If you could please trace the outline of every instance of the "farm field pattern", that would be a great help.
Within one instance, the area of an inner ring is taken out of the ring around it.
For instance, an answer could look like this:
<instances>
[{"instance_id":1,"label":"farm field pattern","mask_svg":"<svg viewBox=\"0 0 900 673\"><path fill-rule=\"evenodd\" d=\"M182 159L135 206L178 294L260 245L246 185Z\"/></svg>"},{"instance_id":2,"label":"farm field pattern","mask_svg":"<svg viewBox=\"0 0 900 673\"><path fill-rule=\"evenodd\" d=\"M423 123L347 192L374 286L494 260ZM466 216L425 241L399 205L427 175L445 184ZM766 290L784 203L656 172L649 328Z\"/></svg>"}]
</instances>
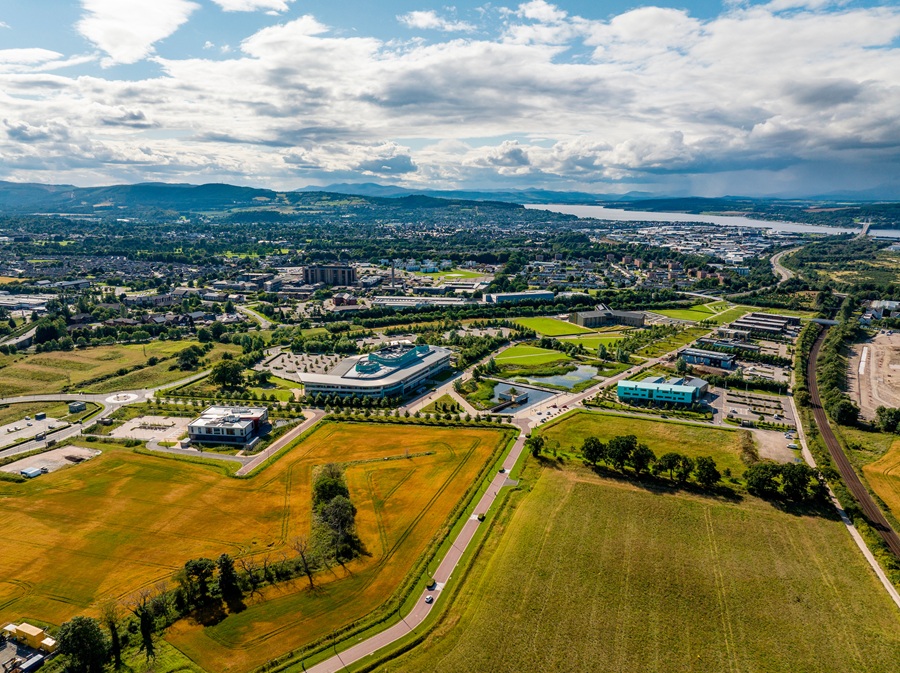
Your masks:
<instances>
[{"instance_id":1,"label":"farm field pattern","mask_svg":"<svg viewBox=\"0 0 900 673\"><path fill-rule=\"evenodd\" d=\"M216 469L106 446L101 458L22 484L0 482L0 496L4 503L5 534L17 544L0 546L0 577L17 580L0 580L0 620L31 618L58 624L79 613L94 614L96 601L109 596L125 597L140 588L168 579L190 558L222 554L277 559L293 537L310 533L312 468L329 461L348 464L346 475L357 514L358 532L370 555L349 564L346 576L339 569L314 593L307 592L305 581L272 587L248 603L248 608L208 630L182 621L170 630L169 639L208 671L244 671L270 659L269 639L277 635L281 652L298 647L370 612L383 602L399 584L507 434L494 429L325 423L259 475L245 480L229 478Z\"/></svg>"},{"instance_id":2,"label":"farm field pattern","mask_svg":"<svg viewBox=\"0 0 900 673\"><path fill-rule=\"evenodd\" d=\"M604 479L578 468L544 469L530 493L513 494L513 506L505 510L448 614L422 645L378 670L395 672L462 673L472 671L507 673L546 671L646 671L671 672L780 671L819 673L867 670L873 673L894 671L900 651L900 626L894 606L837 519L789 515L753 498L737 503L682 494L658 493Z\"/></svg>"}]
</instances>

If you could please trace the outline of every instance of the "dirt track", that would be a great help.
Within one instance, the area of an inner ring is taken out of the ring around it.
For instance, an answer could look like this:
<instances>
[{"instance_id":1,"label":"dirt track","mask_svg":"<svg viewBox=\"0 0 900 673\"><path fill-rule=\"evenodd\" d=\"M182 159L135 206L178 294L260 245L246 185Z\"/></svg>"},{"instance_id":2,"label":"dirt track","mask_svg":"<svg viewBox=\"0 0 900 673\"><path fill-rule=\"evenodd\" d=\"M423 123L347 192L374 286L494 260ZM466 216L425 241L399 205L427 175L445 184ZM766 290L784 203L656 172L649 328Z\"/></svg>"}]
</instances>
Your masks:
<instances>
[{"instance_id":1,"label":"dirt track","mask_svg":"<svg viewBox=\"0 0 900 673\"><path fill-rule=\"evenodd\" d=\"M900 333L889 335L879 333L870 340L854 345L849 362L848 383L850 396L859 406L863 417L869 420L873 420L878 406L900 407Z\"/></svg>"}]
</instances>

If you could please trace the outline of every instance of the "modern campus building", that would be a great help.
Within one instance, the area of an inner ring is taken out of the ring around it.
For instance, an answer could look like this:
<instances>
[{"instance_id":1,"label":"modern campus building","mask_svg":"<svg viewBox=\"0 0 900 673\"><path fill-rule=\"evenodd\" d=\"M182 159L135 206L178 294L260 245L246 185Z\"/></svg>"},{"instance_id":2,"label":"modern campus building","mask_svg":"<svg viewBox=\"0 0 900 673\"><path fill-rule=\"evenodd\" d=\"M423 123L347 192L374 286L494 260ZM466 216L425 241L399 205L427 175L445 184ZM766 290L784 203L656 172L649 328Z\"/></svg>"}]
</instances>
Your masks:
<instances>
[{"instance_id":1,"label":"modern campus building","mask_svg":"<svg viewBox=\"0 0 900 673\"><path fill-rule=\"evenodd\" d=\"M357 281L356 269L348 265L314 265L303 268L304 283L308 285L315 285L320 283L333 286L346 286L355 285Z\"/></svg>"},{"instance_id":2,"label":"modern campus building","mask_svg":"<svg viewBox=\"0 0 900 673\"><path fill-rule=\"evenodd\" d=\"M236 407L212 406L203 411L200 417L188 424L188 432L191 442L213 444L230 444L239 445L246 448L252 448L259 440L260 429L268 422L268 409L264 407Z\"/></svg>"},{"instance_id":3,"label":"modern campus building","mask_svg":"<svg viewBox=\"0 0 900 673\"><path fill-rule=\"evenodd\" d=\"M722 327L717 329L717 335L720 337L731 339L745 340L750 338L750 332L746 330L733 329Z\"/></svg>"},{"instance_id":4,"label":"modern campus building","mask_svg":"<svg viewBox=\"0 0 900 673\"><path fill-rule=\"evenodd\" d=\"M555 295L553 291L532 290L520 292L494 293L484 294L484 303L493 303L497 304L504 303L517 303L529 301L550 301L554 299Z\"/></svg>"},{"instance_id":5,"label":"modern campus building","mask_svg":"<svg viewBox=\"0 0 900 673\"><path fill-rule=\"evenodd\" d=\"M690 404L698 401L708 390L707 382L697 378L675 378L667 381L662 377L652 377L639 381L624 380L617 384L617 394L620 400L628 402L639 401L649 401L663 403Z\"/></svg>"},{"instance_id":6,"label":"modern campus building","mask_svg":"<svg viewBox=\"0 0 900 673\"><path fill-rule=\"evenodd\" d=\"M800 318L795 316L788 316L786 315L752 312L746 318L768 320L775 320L783 323L788 326L799 326L801 322Z\"/></svg>"},{"instance_id":7,"label":"modern campus building","mask_svg":"<svg viewBox=\"0 0 900 673\"><path fill-rule=\"evenodd\" d=\"M760 337L783 335L798 327L801 319L795 317L760 313L752 313L734 322L729 326L734 330L740 330L749 332L751 336Z\"/></svg>"},{"instance_id":8,"label":"modern campus building","mask_svg":"<svg viewBox=\"0 0 900 673\"><path fill-rule=\"evenodd\" d=\"M321 395L389 397L404 396L419 387L428 379L449 366L452 352L448 349L426 345L414 345L406 340L391 344L375 352L366 355L349 357L341 361L328 374L300 373L306 396Z\"/></svg>"},{"instance_id":9,"label":"modern campus building","mask_svg":"<svg viewBox=\"0 0 900 673\"><path fill-rule=\"evenodd\" d=\"M473 302L463 297L448 297L408 296L402 295L400 296L376 296L372 301L372 306L376 308L385 308L396 309L411 308L434 307L451 307L464 306Z\"/></svg>"},{"instance_id":10,"label":"modern campus building","mask_svg":"<svg viewBox=\"0 0 900 673\"><path fill-rule=\"evenodd\" d=\"M693 348L686 348L679 351L678 356L683 359L687 364L699 365L728 370L735 370L735 356L733 355Z\"/></svg>"},{"instance_id":11,"label":"modern campus building","mask_svg":"<svg viewBox=\"0 0 900 673\"><path fill-rule=\"evenodd\" d=\"M635 327L644 327L645 317L643 313L637 312L610 310L605 304L599 304L595 311L577 312L570 315L569 321L580 326L590 328L607 326L612 325L623 325Z\"/></svg>"}]
</instances>

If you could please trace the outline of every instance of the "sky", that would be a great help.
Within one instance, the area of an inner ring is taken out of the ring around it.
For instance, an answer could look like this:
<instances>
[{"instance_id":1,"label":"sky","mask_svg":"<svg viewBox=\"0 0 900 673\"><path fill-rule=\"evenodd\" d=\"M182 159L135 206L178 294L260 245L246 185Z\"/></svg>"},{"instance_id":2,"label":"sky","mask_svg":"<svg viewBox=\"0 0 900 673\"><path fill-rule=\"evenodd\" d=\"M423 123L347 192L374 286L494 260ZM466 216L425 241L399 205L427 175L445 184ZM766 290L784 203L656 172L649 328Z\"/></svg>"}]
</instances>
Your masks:
<instances>
[{"instance_id":1,"label":"sky","mask_svg":"<svg viewBox=\"0 0 900 673\"><path fill-rule=\"evenodd\" d=\"M439 3L419 0L0 0L0 180L85 186L156 181L190 183L224 182L283 190L345 182L373 182L428 189L545 189L613 194L635 191L674 196L809 196L852 192L900 199L900 4L895 0L660 1L637 5L629 0L547 0Z\"/></svg>"}]
</instances>

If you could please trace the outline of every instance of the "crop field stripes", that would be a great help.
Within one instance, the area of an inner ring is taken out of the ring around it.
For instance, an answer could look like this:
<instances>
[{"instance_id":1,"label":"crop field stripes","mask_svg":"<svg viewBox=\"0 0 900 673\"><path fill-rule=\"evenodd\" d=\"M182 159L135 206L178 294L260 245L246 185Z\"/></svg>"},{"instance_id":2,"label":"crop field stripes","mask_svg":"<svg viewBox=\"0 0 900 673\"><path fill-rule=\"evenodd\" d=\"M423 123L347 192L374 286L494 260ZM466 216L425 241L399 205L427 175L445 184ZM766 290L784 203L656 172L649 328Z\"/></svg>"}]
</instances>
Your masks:
<instances>
[{"instance_id":1,"label":"crop field stripes","mask_svg":"<svg viewBox=\"0 0 900 673\"><path fill-rule=\"evenodd\" d=\"M870 670L849 629L850 616L843 602L840 598L840 593L833 576L822 563L822 558L811 549L808 538L804 549L799 546L790 531L785 531L785 536L798 558L811 559L819 573L822 583L836 599L835 603L837 610L842 617L836 623L841 627L843 647L845 651L852 652L857 666L856 670Z\"/></svg>"},{"instance_id":2,"label":"crop field stripes","mask_svg":"<svg viewBox=\"0 0 900 673\"><path fill-rule=\"evenodd\" d=\"M617 611L616 627L613 642L615 662L617 670L626 670L628 659L628 645L627 634L633 610L631 602L631 578L633 563L633 553L632 544L636 533L634 523L629 521L620 533L624 543L622 551L623 559L622 586L618 596L619 600Z\"/></svg>"},{"instance_id":3,"label":"crop field stripes","mask_svg":"<svg viewBox=\"0 0 900 673\"><path fill-rule=\"evenodd\" d=\"M730 672L738 673L741 669L736 650L734 631L729 609L726 584L721 565L721 560L710 508L706 507L704 511L704 517L708 541L712 559L711 565L719 605L725 651L726 663Z\"/></svg>"}]
</instances>

